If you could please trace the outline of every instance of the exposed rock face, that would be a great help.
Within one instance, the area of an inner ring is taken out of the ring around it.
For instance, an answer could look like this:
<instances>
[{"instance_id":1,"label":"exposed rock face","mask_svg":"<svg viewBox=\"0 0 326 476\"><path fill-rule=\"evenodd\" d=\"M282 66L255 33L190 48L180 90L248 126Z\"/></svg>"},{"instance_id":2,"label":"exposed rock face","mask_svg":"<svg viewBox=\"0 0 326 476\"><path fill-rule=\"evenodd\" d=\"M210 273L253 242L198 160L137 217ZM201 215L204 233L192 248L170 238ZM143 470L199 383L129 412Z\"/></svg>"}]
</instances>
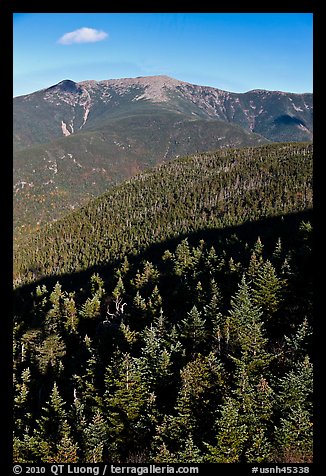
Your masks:
<instances>
[{"instance_id":1,"label":"exposed rock face","mask_svg":"<svg viewBox=\"0 0 326 476\"><path fill-rule=\"evenodd\" d=\"M38 127L35 124L20 126L22 118L16 117L15 124L19 138L16 142L16 147L23 147L67 134L62 127L62 121L71 127L66 129L72 133L85 127L91 116L93 121L100 117L107 117L123 110L125 114L136 114L140 104L147 103L199 118L215 119L239 125L245 129L262 135L272 141L290 141L313 140L313 126L312 122L313 108L312 94L298 94L275 91L254 90L244 93L234 93L207 86L195 85L162 75L145 77L114 79L99 81L90 80L77 83L69 80L65 80L49 88L30 95L15 98L16 107L31 116L31 109L47 110L48 120L52 119L52 127L45 124L46 131L33 141L29 132L25 138L20 129L28 129Z\"/></svg>"},{"instance_id":2,"label":"exposed rock face","mask_svg":"<svg viewBox=\"0 0 326 476\"><path fill-rule=\"evenodd\" d=\"M145 77L76 82L65 80L49 88L14 99L14 210L15 224L32 223L37 218L37 223L51 220L101 194L113 184L119 183L150 166L181 156L228 147L256 146L271 141L303 141L312 140L312 94L296 94L274 91L256 90L241 94L224 91L216 88L191 84L165 76Z\"/></svg>"}]
</instances>

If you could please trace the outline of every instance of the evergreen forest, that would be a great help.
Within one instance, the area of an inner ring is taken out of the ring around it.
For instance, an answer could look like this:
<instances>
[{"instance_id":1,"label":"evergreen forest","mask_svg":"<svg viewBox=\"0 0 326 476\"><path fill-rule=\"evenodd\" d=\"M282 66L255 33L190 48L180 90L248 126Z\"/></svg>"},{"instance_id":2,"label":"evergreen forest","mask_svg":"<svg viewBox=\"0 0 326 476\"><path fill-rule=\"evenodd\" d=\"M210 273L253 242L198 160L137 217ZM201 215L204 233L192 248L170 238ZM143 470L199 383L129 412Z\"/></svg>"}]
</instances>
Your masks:
<instances>
[{"instance_id":1,"label":"evergreen forest","mask_svg":"<svg viewBox=\"0 0 326 476\"><path fill-rule=\"evenodd\" d=\"M22 463L88 463L105 462L128 463L309 463L313 462L312 361L313 292L312 281L312 162L313 148L311 143L280 143L237 149L227 149L180 158L151 169L115 187L79 210L30 234L16 236L14 246L14 334L13 357L14 383L14 461Z\"/></svg>"}]
</instances>

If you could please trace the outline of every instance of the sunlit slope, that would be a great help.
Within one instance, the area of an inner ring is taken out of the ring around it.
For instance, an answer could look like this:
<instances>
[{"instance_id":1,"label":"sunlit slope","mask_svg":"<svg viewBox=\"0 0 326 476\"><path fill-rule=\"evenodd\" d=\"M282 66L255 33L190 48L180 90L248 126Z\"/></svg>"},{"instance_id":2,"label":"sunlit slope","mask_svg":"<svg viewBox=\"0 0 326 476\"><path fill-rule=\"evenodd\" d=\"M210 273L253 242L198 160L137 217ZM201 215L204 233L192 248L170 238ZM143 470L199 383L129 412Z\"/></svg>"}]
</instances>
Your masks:
<instances>
[{"instance_id":1,"label":"sunlit slope","mask_svg":"<svg viewBox=\"0 0 326 476\"><path fill-rule=\"evenodd\" d=\"M21 237L15 244L15 278L17 284L47 275L69 273L112 261L130 253L138 253L152 244L199 230L223 228L274 216L305 210L312 207L312 164L313 146L309 143L281 143L255 147L221 150L184 157L156 167L121 184L79 210L54 223L45 226L27 239Z\"/></svg>"}]
</instances>

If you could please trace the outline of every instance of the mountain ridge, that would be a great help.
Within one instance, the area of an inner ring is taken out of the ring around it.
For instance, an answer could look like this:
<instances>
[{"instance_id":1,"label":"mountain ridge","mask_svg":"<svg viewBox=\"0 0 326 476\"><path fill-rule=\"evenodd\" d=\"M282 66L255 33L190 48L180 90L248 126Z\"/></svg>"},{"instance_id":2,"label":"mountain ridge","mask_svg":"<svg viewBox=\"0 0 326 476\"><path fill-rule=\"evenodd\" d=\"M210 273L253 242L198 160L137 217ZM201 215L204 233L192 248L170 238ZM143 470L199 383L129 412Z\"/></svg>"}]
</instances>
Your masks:
<instances>
[{"instance_id":1,"label":"mountain ridge","mask_svg":"<svg viewBox=\"0 0 326 476\"><path fill-rule=\"evenodd\" d=\"M167 75L162 74L160 75L153 75L133 77L112 78L100 80L89 80L75 81L68 78L62 80L55 84L30 93L14 96L14 99L29 96L39 91L45 91L57 87L69 85L69 84L77 86L90 86L98 84L114 84L123 82L138 83L140 84L146 81L155 81L160 82L165 81L167 83L178 85L190 85L208 89L216 90L227 93L231 91L229 91L209 85L202 85L177 79ZM308 91L298 92L287 91L274 89L255 88L242 92L233 92L233 94L262 93L275 93L297 95L299 96L304 95L309 95L314 94Z\"/></svg>"},{"instance_id":2,"label":"mountain ridge","mask_svg":"<svg viewBox=\"0 0 326 476\"><path fill-rule=\"evenodd\" d=\"M67 105L75 109L68 120L62 117L60 124L58 116L53 118L59 123L56 132L55 137L72 134L86 126L91 110L93 115L99 113L97 102L110 106L111 110L105 112L111 115L115 112L118 100L120 108L123 97L127 95L129 113L133 112L135 104L139 101L143 102L160 103L171 110L186 113L193 116L211 118L235 123L248 130L261 134L269 140L280 141L277 136L279 132L271 130L267 132L262 126L261 122L271 121L270 105L265 104L272 99L283 102L282 106L273 103L276 118L281 115L297 118L300 124L305 128L306 136L293 140L312 140L312 118L308 116L313 112L312 93L289 93L281 91L271 91L260 89L256 89L243 93L235 93L212 87L193 84L163 75L95 81L89 80L77 82L67 79L49 87L33 93L15 98L14 103L32 103L36 99L57 106ZM82 118L78 118L76 128L73 121L82 112ZM24 147L32 145L23 140L21 145ZM19 119L14 117L19 129ZM43 105L34 105L39 109ZM75 111L79 107L82 111ZM68 113L64 111L63 117ZM289 140L294 138L284 138Z\"/></svg>"},{"instance_id":3,"label":"mountain ridge","mask_svg":"<svg viewBox=\"0 0 326 476\"><path fill-rule=\"evenodd\" d=\"M108 262L115 256L120 258L151 243L173 238L183 233L194 231L238 225L245 222L305 210L312 207L312 191L311 186L313 145L308 143L281 143L236 149L222 149L213 153L198 154L173 160L141 173L109 190L83 207L54 223L50 223L29 237L17 241L15 248L15 277L20 281L39 273L46 275L52 274L58 270L68 273Z\"/></svg>"},{"instance_id":4,"label":"mountain ridge","mask_svg":"<svg viewBox=\"0 0 326 476\"><path fill-rule=\"evenodd\" d=\"M263 91L240 93L232 93L211 87L195 85L163 75L103 80L103 81L88 80L77 83L67 79L37 92L14 99L14 226L24 232L28 229L58 218L68 211L84 204L89 199L102 194L110 187L147 168L175 157L229 147L253 146L271 142L312 141L312 95L303 95Z\"/></svg>"}]
</instances>

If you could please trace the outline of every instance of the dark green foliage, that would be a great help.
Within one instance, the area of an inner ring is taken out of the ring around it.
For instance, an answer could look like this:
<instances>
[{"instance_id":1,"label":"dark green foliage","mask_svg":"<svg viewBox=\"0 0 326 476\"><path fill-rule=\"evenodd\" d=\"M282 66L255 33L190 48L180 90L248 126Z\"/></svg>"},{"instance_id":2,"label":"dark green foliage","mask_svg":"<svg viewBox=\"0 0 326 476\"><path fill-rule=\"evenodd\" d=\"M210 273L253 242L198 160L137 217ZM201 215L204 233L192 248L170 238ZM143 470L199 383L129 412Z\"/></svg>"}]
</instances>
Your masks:
<instances>
[{"instance_id":1,"label":"dark green foliage","mask_svg":"<svg viewBox=\"0 0 326 476\"><path fill-rule=\"evenodd\" d=\"M45 374L51 369L53 373L58 373L60 370L60 364L62 363L62 359L66 354L66 347L60 336L54 334L50 334L43 342L41 346L36 349L37 353L37 358L40 372Z\"/></svg>"},{"instance_id":2,"label":"dark green foliage","mask_svg":"<svg viewBox=\"0 0 326 476\"><path fill-rule=\"evenodd\" d=\"M286 283L277 277L275 269L269 260L268 260L260 266L256 276L252 281L253 297L254 302L265 312L266 320L271 320L273 316L279 308L280 302L282 298L281 294L281 290L285 288Z\"/></svg>"},{"instance_id":3,"label":"dark green foliage","mask_svg":"<svg viewBox=\"0 0 326 476\"><path fill-rule=\"evenodd\" d=\"M114 81L76 83L65 81L47 89L13 99L14 149L14 226L18 234L23 234L61 217L71 210L86 204L88 200L104 193L109 187L129 178L151 166L177 157L220 148L254 146L274 141L310 141L313 136L312 111L312 94L296 94L262 91L252 91L242 94L230 93L203 86L196 86L165 77L151 77ZM63 133L63 123L66 129L67 138Z\"/></svg>"},{"instance_id":4,"label":"dark green foliage","mask_svg":"<svg viewBox=\"0 0 326 476\"><path fill-rule=\"evenodd\" d=\"M275 432L276 446L279 457L292 461L305 462L311 462L313 450L312 445L313 430L312 413L312 396L313 384L312 365L307 355L303 360L298 362L295 368L279 379L278 386L277 406L281 416L280 421Z\"/></svg>"},{"instance_id":5,"label":"dark green foliage","mask_svg":"<svg viewBox=\"0 0 326 476\"><path fill-rule=\"evenodd\" d=\"M266 247L260 239L259 266L254 274L248 244L238 239L218 250L202 241L194 246L184 241L152 263L147 260L140 264L119 265L106 283L97 273L81 290L69 294L57 283L51 293L39 285L35 290L33 308L26 307L15 328L14 356L15 382L15 421L14 454L17 461L80 462L121 461L184 462L306 462L312 459L311 439L312 425L311 390L312 367L307 354L311 345L311 315L292 328L295 311L288 315L296 283L310 251L304 235L298 229L290 243L283 237L282 253L287 254L292 271L283 280L279 254L275 256L275 243ZM230 273L229 263L233 246L237 250L238 266ZM276 312L278 316L278 332L268 325ZM275 296L282 296L277 302L277 311L263 303L275 303ZM187 289L192 290L182 302L182 297ZM266 270L273 280L264 279ZM311 293L307 285L306 297ZM40 394L39 383L44 387Z\"/></svg>"},{"instance_id":6,"label":"dark green foliage","mask_svg":"<svg viewBox=\"0 0 326 476\"><path fill-rule=\"evenodd\" d=\"M228 463L240 462L244 446L247 439L247 432L246 425L242 423L239 414L239 405L235 400L228 396L221 410L217 430L217 443L213 446L208 444L208 450L207 461L217 463L219 462Z\"/></svg>"},{"instance_id":7,"label":"dark green foliage","mask_svg":"<svg viewBox=\"0 0 326 476\"><path fill-rule=\"evenodd\" d=\"M234 226L256 221L263 218L283 215L308 209L312 207L312 144L275 144L255 148L227 149L213 153L197 155L176 160L140 175L117 187L85 207L27 237L20 237L15 243L14 278L18 285L46 276L75 272L102 265L114 260L123 260L126 255L137 255L148 247L182 235ZM176 250L176 274L180 275L186 270L198 266L200 248L190 257L187 241L183 241ZM141 293L142 281L155 278L146 277L150 269L139 270L140 275L135 282ZM198 285L199 277L195 283L184 281L185 299ZM232 274L236 269L235 257L230 257L229 267ZM93 301L88 305L97 307Z\"/></svg>"},{"instance_id":8,"label":"dark green foliage","mask_svg":"<svg viewBox=\"0 0 326 476\"><path fill-rule=\"evenodd\" d=\"M191 350L192 355L196 354L204 342L207 336L207 332L205 328L205 320L201 318L200 312L198 311L196 306L194 306L188 313L185 319L182 320L179 327L179 332L183 342L185 343L185 346Z\"/></svg>"},{"instance_id":9,"label":"dark green foliage","mask_svg":"<svg viewBox=\"0 0 326 476\"><path fill-rule=\"evenodd\" d=\"M181 160L132 181L64 221L48 227L16 255L24 279L32 279L27 263L32 257L44 274L60 274L15 289L14 356L14 457L16 462L128 462L186 463L191 462L312 462L312 314L311 225L308 212L304 221L285 213L307 209L298 194L299 181L310 207L310 145L280 145L265 147L266 160L260 151L228 151ZM87 268L91 262L101 262L103 267L65 276L59 273ZM220 218L216 210L200 207L216 199L226 213ZM256 220L281 212L283 218L268 221ZM69 229L76 239L68 245L63 238ZM243 161L244 169L231 175L237 166L231 160ZM243 223L249 218L256 221L252 228ZM222 168L229 167L230 181ZM260 163L251 162L250 153ZM225 228L232 223L243 226ZM270 177L270 188L264 188Z\"/></svg>"}]
</instances>

